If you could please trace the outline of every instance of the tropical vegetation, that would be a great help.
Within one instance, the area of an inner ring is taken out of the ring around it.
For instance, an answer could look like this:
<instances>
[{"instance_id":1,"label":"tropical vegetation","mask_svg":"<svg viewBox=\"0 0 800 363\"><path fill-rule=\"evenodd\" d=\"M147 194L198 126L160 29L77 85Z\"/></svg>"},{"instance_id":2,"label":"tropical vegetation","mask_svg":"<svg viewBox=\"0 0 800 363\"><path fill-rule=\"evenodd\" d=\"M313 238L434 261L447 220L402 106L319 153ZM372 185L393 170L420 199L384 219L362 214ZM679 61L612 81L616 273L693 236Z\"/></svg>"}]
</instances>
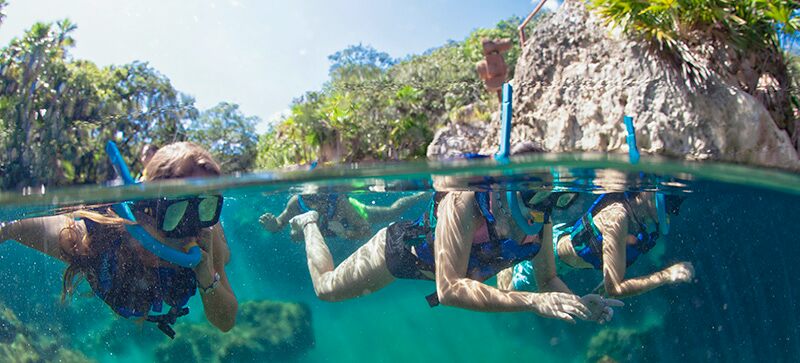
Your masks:
<instances>
[{"instance_id":1,"label":"tropical vegetation","mask_svg":"<svg viewBox=\"0 0 800 363\"><path fill-rule=\"evenodd\" d=\"M723 75L728 74L738 81L740 88L751 94L764 93L764 88L773 88L761 97L779 127L786 129L796 141L800 132L797 125L797 109L800 97L792 71L791 63L795 57L785 49L796 49L796 43L800 36L800 1L793 0L590 0L591 7L609 23L619 27L629 34L651 41L659 54L672 61L693 86L703 85L712 70ZM736 54L712 51L730 46ZM752 70L741 71L736 68L748 63Z\"/></svg>"},{"instance_id":2,"label":"tropical vegetation","mask_svg":"<svg viewBox=\"0 0 800 363\"><path fill-rule=\"evenodd\" d=\"M252 170L257 140L255 126L259 118L244 116L234 104L222 103L203 112L195 107L193 98L176 90L165 76L143 61L117 66L99 67L90 61L73 59L69 53L75 42L71 35L78 26L68 20L55 23L36 23L22 36L14 39L0 51L0 151L0 169L3 189L35 185L66 185L102 182L113 176L103 147L108 140L115 141L135 172L141 170L137 155L145 144L161 145L175 141L189 140L205 145L220 159L228 172Z\"/></svg>"},{"instance_id":3,"label":"tropical vegetation","mask_svg":"<svg viewBox=\"0 0 800 363\"><path fill-rule=\"evenodd\" d=\"M487 120L496 99L484 90L483 85L475 71L475 64L483 58L481 40L485 38L509 38L516 46L506 54L506 60L512 73L520 53L517 28L522 19L514 17L499 22L494 28L476 29L464 41L451 41L441 47L399 60L368 46L354 45L331 56L330 79L320 91L310 92L294 100L289 113L259 139L257 168L270 168L316 160L321 145L326 144L339 145L343 161L380 160L400 160L423 158L436 128L449 120L452 113L470 104L489 105L478 112L479 116Z\"/></svg>"}]
</instances>

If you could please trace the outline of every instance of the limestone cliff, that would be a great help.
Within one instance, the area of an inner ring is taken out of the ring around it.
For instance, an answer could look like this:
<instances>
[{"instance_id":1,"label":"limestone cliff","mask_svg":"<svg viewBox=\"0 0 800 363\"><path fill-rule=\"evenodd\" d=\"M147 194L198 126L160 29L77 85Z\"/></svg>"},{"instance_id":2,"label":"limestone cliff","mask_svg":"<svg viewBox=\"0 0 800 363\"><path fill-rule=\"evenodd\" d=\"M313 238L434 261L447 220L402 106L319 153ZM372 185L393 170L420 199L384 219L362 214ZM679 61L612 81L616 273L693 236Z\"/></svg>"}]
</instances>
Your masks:
<instances>
[{"instance_id":1,"label":"limestone cliff","mask_svg":"<svg viewBox=\"0 0 800 363\"><path fill-rule=\"evenodd\" d=\"M623 115L634 116L640 151L644 154L655 154L690 160L715 160L800 170L800 160L788 134L777 127L766 108L754 97L725 82L725 78L712 72L706 89L691 90L678 73L671 71L663 60L647 52L646 46L612 30L587 10L583 1L567 0L554 15L541 23L531 35L516 66L514 84L514 124L511 141L530 140L538 142L551 152L600 152L627 153L625 128L622 122ZM496 149L499 126L490 127L482 143L482 152L492 152ZM441 154L441 142L429 150L429 154Z\"/></svg>"}]
</instances>

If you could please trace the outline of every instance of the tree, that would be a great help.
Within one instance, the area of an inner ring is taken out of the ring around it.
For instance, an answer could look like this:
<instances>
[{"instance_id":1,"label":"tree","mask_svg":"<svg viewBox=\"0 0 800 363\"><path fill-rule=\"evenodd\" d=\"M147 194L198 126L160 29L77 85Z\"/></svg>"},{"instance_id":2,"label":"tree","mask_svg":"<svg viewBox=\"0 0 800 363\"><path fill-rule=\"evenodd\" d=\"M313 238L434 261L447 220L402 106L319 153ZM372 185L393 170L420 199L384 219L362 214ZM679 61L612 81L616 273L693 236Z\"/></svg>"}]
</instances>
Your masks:
<instances>
[{"instance_id":1,"label":"tree","mask_svg":"<svg viewBox=\"0 0 800 363\"><path fill-rule=\"evenodd\" d=\"M106 180L110 172L104 150L105 141L116 140L124 157L132 161L133 170L141 169L136 156L144 143L162 144L186 139L185 122L198 116L193 99L175 90L167 78L146 64L138 61L128 65L99 68L91 62L71 59L67 51L75 44L71 34L77 26L65 19L55 24L37 23L20 38L15 38L0 53L0 143L6 152L0 155L3 188L16 188L29 185L63 185L94 182Z\"/></svg>"},{"instance_id":2,"label":"tree","mask_svg":"<svg viewBox=\"0 0 800 363\"><path fill-rule=\"evenodd\" d=\"M349 46L342 50L328 56L331 66L329 72L331 75L354 68L375 70L379 72L384 71L398 62L387 53L378 51L371 46L359 44Z\"/></svg>"},{"instance_id":3,"label":"tree","mask_svg":"<svg viewBox=\"0 0 800 363\"><path fill-rule=\"evenodd\" d=\"M478 48L483 37L506 37L516 41L519 18L511 18L498 23L496 28L475 30L465 41L448 43L442 46L399 61L369 46L353 45L331 55L330 79L319 92L310 92L294 101L289 115L259 139L256 168L271 168L304 163L318 159L320 145L336 142L343 151L343 161L348 162L367 160L405 160L425 157L426 149L432 138L434 129L446 122L453 111L474 103L489 104L497 101L487 101L487 94L475 71L475 64L482 56ZM515 48L507 61L513 69L520 52L515 41Z\"/></svg>"},{"instance_id":4,"label":"tree","mask_svg":"<svg viewBox=\"0 0 800 363\"><path fill-rule=\"evenodd\" d=\"M2 23L5 18L5 16L4 9L7 4L6 0L0 0L0 25L2 25Z\"/></svg>"},{"instance_id":5,"label":"tree","mask_svg":"<svg viewBox=\"0 0 800 363\"><path fill-rule=\"evenodd\" d=\"M232 103L222 102L215 106L200 113L199 117L191 123L188 134L188 139L208 149L223 168L223 173L246 172L253 168L256 158L258 138L255 131L255 125L261 120L256 116L245 116L240 110L238 105Z\"/></svg>"}]
</instances>

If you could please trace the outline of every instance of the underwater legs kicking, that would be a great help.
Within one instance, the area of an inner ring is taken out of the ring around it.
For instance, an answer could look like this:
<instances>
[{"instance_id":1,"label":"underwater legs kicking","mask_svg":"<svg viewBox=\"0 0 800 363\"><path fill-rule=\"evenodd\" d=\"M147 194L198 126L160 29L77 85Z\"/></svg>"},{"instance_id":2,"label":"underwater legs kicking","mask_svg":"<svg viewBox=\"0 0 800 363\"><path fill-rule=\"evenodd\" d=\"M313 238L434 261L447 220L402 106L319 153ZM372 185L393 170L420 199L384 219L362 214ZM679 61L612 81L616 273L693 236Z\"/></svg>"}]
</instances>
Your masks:
<instances>
[{"instance_id":1,"label":"underwater legs kicking","mask_svg":"<svg viewBox=\"0 0 800 363\"><path fill-rule=\"evenodd\" d=\"M330 301L341 301L369 294L382 288L395 280L386 266L385 256L386 236L386 228L382 229L365 244L340 264L334 267L333 258L327 246L317 223L319 216L317 212L312 211L293 217L290 222L292 233L303 233L305 242L309 271L316 294L321 300Z\"/></svg>"}]
</instances>

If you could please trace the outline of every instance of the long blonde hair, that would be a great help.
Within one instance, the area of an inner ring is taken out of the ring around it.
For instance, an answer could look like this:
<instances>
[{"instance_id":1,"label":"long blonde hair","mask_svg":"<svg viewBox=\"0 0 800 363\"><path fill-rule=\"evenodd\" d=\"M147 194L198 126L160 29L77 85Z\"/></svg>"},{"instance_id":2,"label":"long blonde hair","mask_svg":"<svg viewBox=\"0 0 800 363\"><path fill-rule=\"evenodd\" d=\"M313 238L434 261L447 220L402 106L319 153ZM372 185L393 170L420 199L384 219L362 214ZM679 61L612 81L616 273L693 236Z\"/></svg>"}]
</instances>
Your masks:
<instances>
[{"instance_id":1,"label":"long blonde hair","mask_svg":"<svg viewBox=\"0 0 800 363\"><path fill-rule=\"evenodd\" d=\"M104 252L113 247L113 242L121 235L128 235L123 225L136 223L116 215L111 209L107 208L103 213L93 210L80 210L71 213L71 223L60 231L59 238L62 249L62 256L69 264L64 273L62 288L61 301L64 302L71 296L82 279L86 279L92 284L96 283L96 277L92 268L94 260ZM146 165L143 179L147 181L180 178L190 175L199 168L210 174L221 175L221 168L208 151L197 145L189 142L178 142L166 146L158 150ZM86 219L104 226L103 234L92 236L79 232L75 219ZM133 253L141 254L145 252L140 248L132 247L131 244L123 244L118 247L130 250L118 255L124 258L131 259ZM78 244L87 246L87 254L81 254L77 248ZM66 250L63 246L71 246L71 250Z\"/></svg>"}]
</instances>

